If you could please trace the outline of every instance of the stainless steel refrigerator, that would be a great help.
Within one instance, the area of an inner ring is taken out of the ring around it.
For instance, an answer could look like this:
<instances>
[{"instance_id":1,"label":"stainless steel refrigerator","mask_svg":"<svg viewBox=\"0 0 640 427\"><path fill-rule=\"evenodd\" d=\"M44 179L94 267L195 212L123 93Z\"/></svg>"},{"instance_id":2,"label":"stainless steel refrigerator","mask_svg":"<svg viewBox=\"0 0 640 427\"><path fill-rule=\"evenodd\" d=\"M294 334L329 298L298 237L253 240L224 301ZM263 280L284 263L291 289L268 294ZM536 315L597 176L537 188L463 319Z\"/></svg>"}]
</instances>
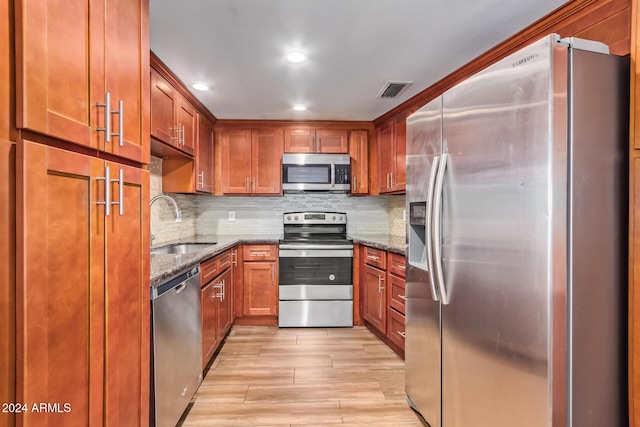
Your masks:
<instances>
[{"instance_id":1,"label":"stainless steel refrigerator","mask_svg":"<svg viewBox=\"0 0 640 427\"><path fill-rule=\"evenodd\" d=\"M406 382L408 401L432 427L595 427L628 425L626 397L627 182L629 59L610 55L602 44L550 35L467 79L407 118L407 189Z\"/></svg>"}]
</instances>

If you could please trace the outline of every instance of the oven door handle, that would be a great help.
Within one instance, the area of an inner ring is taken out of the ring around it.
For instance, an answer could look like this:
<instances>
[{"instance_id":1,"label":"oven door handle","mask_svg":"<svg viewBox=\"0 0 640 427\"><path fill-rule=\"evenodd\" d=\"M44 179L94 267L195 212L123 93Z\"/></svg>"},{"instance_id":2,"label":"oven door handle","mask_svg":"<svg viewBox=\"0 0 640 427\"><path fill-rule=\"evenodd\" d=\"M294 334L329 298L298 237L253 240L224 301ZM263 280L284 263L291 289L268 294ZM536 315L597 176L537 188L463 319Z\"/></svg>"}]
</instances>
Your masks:
<instances>
[{"instance_id":1,"label":"oven door handle","mask_svg":"<svg viewBox=\"0 0 640 427\"><path fill-rule=\"evenodd\" d=\"M354 245L339 245L317 244L306 244L302 245L298 244L288 244L284 243L279 245L279 249L294 250L332 250L336 249L341 250L352 250Z\"/></svg>"},{"instance_id":2,"label":"oven door handle","mask_svg":"<svg viewBox=\"0 0 640 427\"><path fill-rule=\"evenodd\" d=\"M299 258L303 257L324 258L344 258L353 257L353 250L351 249L282 249L282 246L279 252L279 258Z\"/></svg>"}]
</instances>

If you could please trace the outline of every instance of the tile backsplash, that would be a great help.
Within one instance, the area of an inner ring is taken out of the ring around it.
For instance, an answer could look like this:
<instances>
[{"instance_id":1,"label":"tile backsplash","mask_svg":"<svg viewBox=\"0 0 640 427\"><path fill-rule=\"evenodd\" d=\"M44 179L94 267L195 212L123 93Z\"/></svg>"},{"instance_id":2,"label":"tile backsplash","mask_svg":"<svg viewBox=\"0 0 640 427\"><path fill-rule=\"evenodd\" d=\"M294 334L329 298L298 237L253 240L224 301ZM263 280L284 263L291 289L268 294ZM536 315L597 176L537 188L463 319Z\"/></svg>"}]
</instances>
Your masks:
<instances>
[{"instance_id":1,"label":"tile backsplash","mask_svg":"<svg viewBox=\"0 0 640 427\"><path fill-rule=\"evenodd\" d=\"M348 232L363 234L393 234L405 236L405 225L403 215L405 196L350 197L344 194L286 194L280 197L238 197L170 194L176 201L182 213L182 223L175 223L171 204L163 200L155 202L151 210L151 232L154 236L154 245L180 238L184 238L197 234L279 234L283 232L282 217L283 212L324 210L329 211L346 212L348 219ZM152 156L149 168L151 173L151 197L161 194L162 182L162 160ZM234 221L229 221L230 213L235 217Z\"/></svg>"}]
</instances>

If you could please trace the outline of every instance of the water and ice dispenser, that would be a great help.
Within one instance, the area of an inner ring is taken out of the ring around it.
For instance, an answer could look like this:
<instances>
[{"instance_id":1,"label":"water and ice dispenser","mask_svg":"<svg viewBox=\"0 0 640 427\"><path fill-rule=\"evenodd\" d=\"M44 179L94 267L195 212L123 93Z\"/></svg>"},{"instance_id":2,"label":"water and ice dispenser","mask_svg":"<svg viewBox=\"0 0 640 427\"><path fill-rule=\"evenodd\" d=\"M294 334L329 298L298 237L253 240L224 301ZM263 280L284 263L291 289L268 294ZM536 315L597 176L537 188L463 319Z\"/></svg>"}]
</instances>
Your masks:
<instances>
[{"instance_id":1,"label":"water and ice dispenser","mask_svg":"<svg viewBox=\"0 0 640 427\"><path fill-rule=\"evenodd\" d=\"M408 263L413 266L421 269L427 271L427 258L426 250L427 246L426 235L427 207L426 201L418 201L409 203L409 216Z\"/></svg>"}]
</instances>

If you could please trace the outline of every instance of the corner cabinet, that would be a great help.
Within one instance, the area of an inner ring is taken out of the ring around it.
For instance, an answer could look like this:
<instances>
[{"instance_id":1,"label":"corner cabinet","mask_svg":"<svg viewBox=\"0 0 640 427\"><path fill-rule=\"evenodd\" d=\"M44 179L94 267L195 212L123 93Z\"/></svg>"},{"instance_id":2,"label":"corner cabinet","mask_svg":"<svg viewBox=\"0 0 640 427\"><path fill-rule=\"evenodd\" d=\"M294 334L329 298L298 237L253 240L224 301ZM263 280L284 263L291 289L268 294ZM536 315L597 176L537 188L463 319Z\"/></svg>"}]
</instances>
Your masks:
<instances>
[{"instance_id":1,"label":"corner cabinet","mask_svg":"<svg viewBox=\"0 0 640 427\"><path fill-rule=\"evenodd\" d=\"M281 129L225 129L220 130L220 146L221 160L220 164L221 184L221 190L223 194L280 195L282 190L281 175L281 162L283 149Z\"/></svg>"},{"instance_id":2,"label":"corner cabinet","mask_svg":"<svg viewBox=\"0 0 640 427\"><path fill-rule=\"evenodd\" d=\"M121 1L117 0L71 0L63 2L18 0L15 7L16 23L16 121L18 127L142 163L149 163L148 135L149 81L148 0Z\"/></svg>"},{"instance_id":3,"label":"corner cabinet","mask_svg":"<svg viewBox=\"0 0 640 427\"><path fill-rule=\"evenodd\" d=\"M17 353L18 369L16 402L61 402L69 404L70 412L65 414L65 424L98 426L148 425L150 328L149 296L149 175L148 171L26 141L19 141L17 159ZM55 424L60 414L28 412L16 415L18 424L27 426Z\"/></svg>"}]
</instances>

